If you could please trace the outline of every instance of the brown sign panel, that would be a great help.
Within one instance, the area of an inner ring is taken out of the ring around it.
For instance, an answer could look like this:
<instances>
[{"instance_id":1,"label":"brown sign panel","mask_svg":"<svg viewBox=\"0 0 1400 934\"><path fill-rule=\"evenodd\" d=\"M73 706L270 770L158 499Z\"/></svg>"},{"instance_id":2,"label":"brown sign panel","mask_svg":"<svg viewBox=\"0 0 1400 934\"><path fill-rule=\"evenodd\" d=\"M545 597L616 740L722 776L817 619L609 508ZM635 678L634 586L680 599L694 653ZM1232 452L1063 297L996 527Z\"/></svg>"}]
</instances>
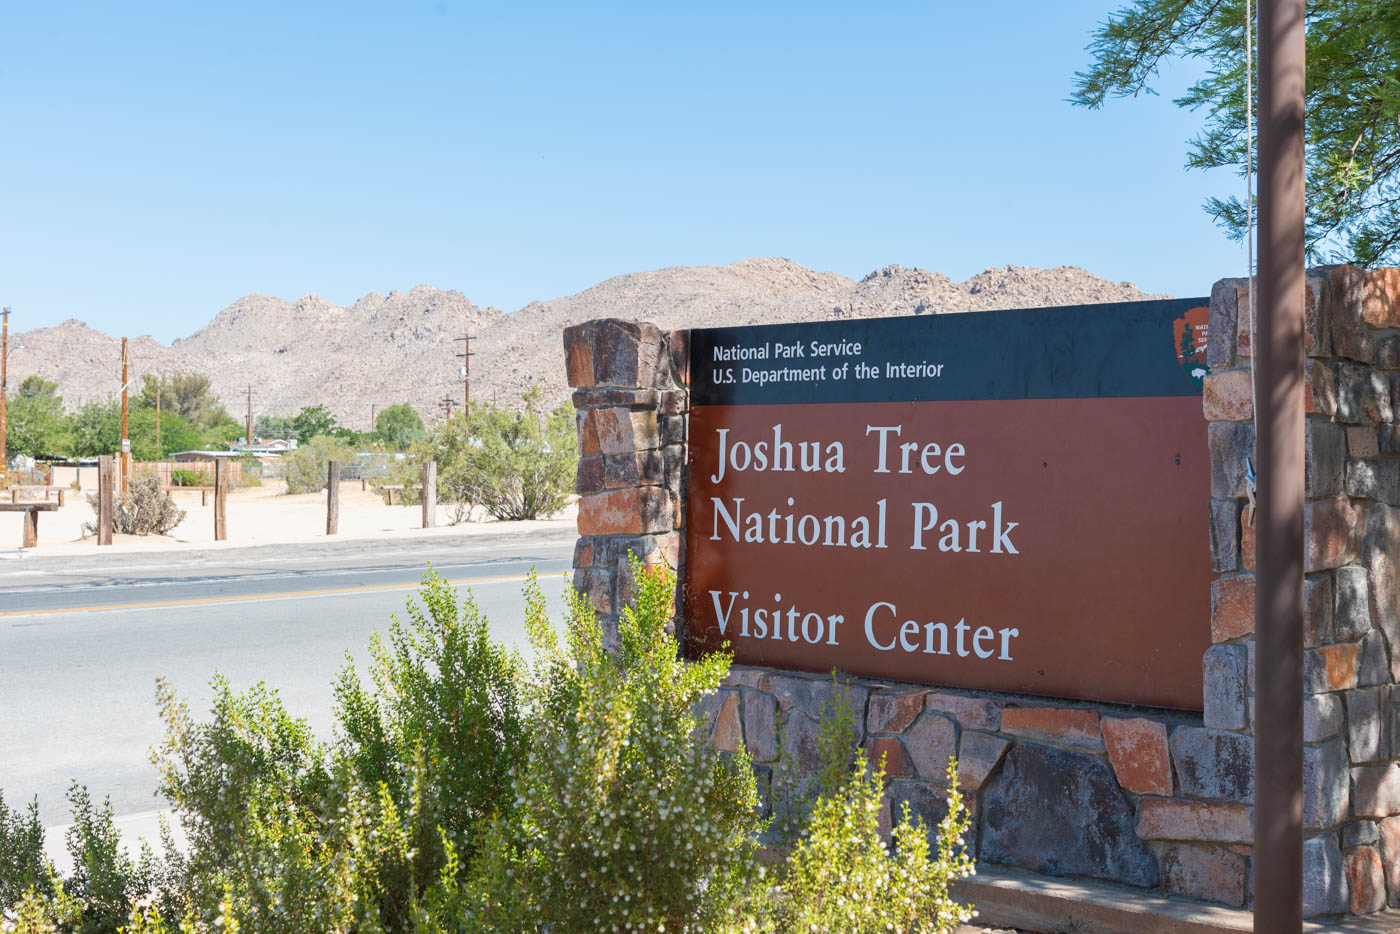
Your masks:
<instances>
[{"instance_id":1,"label":"brown sign panel","mask_svg":"<svg viewBox=\"0 0 1400 934\"><path fill-rule=\"evenodd\" d=\"M1198 390L1201 366L1195 346L1200 303L1160 303L692 332L692 403L686 537L686 647L692 655L728 644L740 663L1030 694L1200 709L1202 652L1209 646L1208 449Z\"/></svg>"}]
</instances>

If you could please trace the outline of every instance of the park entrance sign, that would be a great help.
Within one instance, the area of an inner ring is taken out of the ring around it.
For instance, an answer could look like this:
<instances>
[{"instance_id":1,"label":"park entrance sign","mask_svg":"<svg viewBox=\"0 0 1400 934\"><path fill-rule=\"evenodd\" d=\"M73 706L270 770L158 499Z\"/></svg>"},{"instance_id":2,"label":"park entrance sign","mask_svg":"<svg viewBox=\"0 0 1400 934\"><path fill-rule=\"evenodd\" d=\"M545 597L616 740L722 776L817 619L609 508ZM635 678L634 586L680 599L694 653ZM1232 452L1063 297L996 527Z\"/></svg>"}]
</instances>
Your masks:
<instances>
[{"instance_id":1,"label":"park entrance sign","mask_svg":"<svg viewBox=\"0 0 1400 934\"><path fill-rule=\"evenodd\" d=\"M1066 698L1201 709L1203 652L1210 646L1211 553L1202 527L1210 491L1210 456L1201 404L1208 302L1200 299L697 330L689 338L690 411L684 581L687 652L698 654L729 643L737 663Z\"/></svg>"}]
</instances>

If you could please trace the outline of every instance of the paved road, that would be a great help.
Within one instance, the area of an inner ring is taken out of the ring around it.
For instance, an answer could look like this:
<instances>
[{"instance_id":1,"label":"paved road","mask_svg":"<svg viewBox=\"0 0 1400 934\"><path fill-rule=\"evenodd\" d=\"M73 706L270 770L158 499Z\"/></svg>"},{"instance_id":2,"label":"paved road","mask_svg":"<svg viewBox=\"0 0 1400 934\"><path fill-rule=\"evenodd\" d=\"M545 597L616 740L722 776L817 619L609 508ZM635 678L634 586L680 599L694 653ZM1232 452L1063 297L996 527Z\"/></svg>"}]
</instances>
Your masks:
<instances>
[{"instance_id":1,"label":"paved road","mask_svg":"<svg viewBox=\"0 0 1400 934\"><path fill-rule=\"evenodd\" d=\"M210 677L218 670L239 687L261 680L278 689L289 711L308 720L321 737L331 738L332 710L331 679L350 653L362 663L367 637L403 607L430 561L443 577L473 591L499 639L523 647L521 580L533 566L541 576L547 598L560 594L572 551L573 534L564 529L539 535L506 535L392 544L360 542L215 551L184 555L127 553L96 558L0 562L0 789L11 806L39 796L42 820L49 826L69 820L64 791L75 778L97 796L110 795L117 815L149 811L164 804L153 796L156 780L147 752L161 737L154 702L155 678L168 677L199 712L208 709Z\"/></svg>"}]
</instances>

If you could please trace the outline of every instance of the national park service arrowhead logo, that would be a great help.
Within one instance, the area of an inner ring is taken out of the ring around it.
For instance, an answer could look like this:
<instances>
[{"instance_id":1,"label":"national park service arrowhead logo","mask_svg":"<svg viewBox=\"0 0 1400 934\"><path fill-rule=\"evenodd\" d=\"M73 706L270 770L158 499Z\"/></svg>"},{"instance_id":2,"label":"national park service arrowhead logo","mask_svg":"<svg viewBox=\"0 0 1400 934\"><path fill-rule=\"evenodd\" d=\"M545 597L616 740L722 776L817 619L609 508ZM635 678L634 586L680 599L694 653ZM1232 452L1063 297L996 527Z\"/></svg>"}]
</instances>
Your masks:
<instances>
[{"instance_id":1,"label":"national park service arrowhead logo","mask_svg":"<svg viewBox=\"0 0 1400 934\"><path fill-rule=\"evenodd\" d=\"M1182 371L1196 389L1202 389L1204 377L1208 371L1207 360L1207 341L1209 314L1208 307L1200 306L1188 310L1173 322L1173 332L1178 362Z\"/></svg>"}]
</instances>

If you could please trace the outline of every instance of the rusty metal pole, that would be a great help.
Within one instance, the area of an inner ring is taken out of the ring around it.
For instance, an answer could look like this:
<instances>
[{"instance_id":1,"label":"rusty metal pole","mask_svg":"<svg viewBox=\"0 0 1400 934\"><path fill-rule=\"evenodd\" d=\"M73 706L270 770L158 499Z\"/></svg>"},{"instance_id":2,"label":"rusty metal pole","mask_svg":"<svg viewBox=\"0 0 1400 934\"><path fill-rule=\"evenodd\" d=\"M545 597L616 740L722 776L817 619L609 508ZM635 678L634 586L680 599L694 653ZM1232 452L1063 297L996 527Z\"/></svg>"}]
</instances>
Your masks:
<instances>
[{"instance_id":1,"label":"rusty metal pole","mask_svg":"<svg viewBox=\"0 0 1400 934\"><path fill-rule=\"evenodd\" d=\"M1258 483L1256 600L1255 841L1255 932L1290 934L1302 930L1303 690L1304 457L1303 344L1305 301L1304 0L1261 0L1259 7L1259 244L1257 346Z\"/></svg>"}]
</instances>

